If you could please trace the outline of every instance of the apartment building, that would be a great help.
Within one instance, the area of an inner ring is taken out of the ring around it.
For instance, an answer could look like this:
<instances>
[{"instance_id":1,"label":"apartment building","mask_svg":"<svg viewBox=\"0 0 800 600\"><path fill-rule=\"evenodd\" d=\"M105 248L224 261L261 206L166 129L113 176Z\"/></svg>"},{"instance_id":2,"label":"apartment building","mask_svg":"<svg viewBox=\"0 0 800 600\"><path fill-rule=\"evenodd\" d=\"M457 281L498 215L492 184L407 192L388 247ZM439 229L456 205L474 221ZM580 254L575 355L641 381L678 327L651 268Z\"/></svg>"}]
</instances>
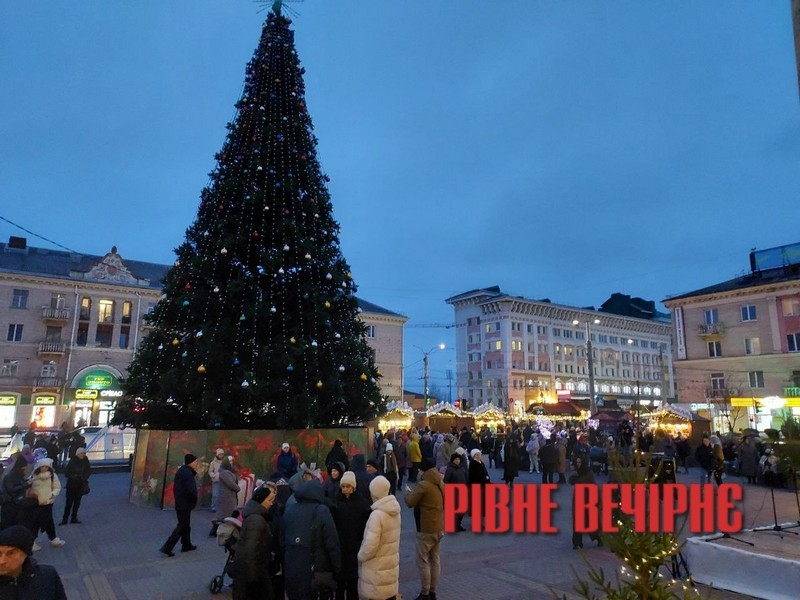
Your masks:
<instances>
[{"instance_id":1,"label":"apartment building","mask_svg":"<svg viewBox=\"0 0 800 600\"><path fill-rule=\"evenodd\" d=\"M656 407L674 395L671 332L668 316L655 310L654 303L619 295L614 296L599 310L574 307L509 295L495 286L458 294L445 300L454 307L456 332L456 363L458 395L469 409L487 402L520 416L533 404L570 400L588 408L590 386L588 345L590 340L596 400L599 406L609 399L631 403L639 401L644 409Z\"/></svg>"},{"instance_id":2,"label":"apartment building","mask_svg":"<svg viewBox=\"0 0 800 600\"><path fill-rule=\"evenodd\" d=\"M681 403L690 403L692 409L713 420L714 430L725 431L754 427L760 429L779 428L786 413L800 416L800 243L750 253L750 272L742 276L664 300L671 313L675 337L677 392Z\"/></svg>"},{"instance_id":3,"label":"apartment building","mask_svg":"<svg viewBox=\"0 0 800 600\"><path fill-rule=\"evenodd\" d=\"M0 339L0 429L18 425L25 428L31 421L44 428L58 427L62 421L102 425L108 422L122 393L120 382L125 376L139 342L149 332L143 318L161 297L161 282L170 267L166 265L123 259L115 247L103 257L27 246L25 238L11 237L8 244L0 243L0 326L6 335ZM391 400L402 399L403 326L408 318L359 299L360 315L368 328L368 342L376 354L376 365L383 376L380 382L382 393Z\"/></svg>"}]
</instances>

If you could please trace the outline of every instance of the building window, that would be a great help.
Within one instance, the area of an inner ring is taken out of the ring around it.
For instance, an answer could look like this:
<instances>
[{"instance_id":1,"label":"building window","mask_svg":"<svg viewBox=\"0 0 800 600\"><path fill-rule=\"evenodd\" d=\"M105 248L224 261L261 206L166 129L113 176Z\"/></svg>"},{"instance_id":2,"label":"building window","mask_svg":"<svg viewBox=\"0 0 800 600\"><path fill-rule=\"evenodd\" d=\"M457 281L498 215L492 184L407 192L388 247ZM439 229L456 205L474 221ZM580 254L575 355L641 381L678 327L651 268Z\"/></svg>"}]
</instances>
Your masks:
<instances>
[{"instance_id":1,"label":"building window","mask_svg":"<svg viewBox=\"0 0 800 600\"><path fill-rule=\"evenodd\" d=\"M721 345L721 341L712 341L707 343L708 351L708 357L722 357Z\"/></svg>"},{"instance_id":2,"label":"building window","mask_svg":"<svg viewBox=\"0 0 800 600\"><path fill-rule=\"evenodd\" d=\"M81 346L86 346L88 338L88 323L79 323L77 331L76 341L76 345Z\"/></svg>"},{"instance_id":3,"label":"building window","mask_svg":"<svg viewBox=\"0 0 800 600\"><path fill-rule=\"evenodd\" d=\"M723 373L711 373L711 386L712 390L725 390L725 379Z\"/></svg>"},{"instance_id":4,"label":"building window","mask_svg":"<svg viewBox=\"0 0 800 600\"><path fill-rule=\"evenodd\" d=\"M788 298L782 300L782 311L784 316L796 316L800 315L800 299L796 298Z\"/></svg>"},{"instance_id":5,"label":"building window","mask_svg":"<svg viewBox=\"0 0 800 600\"><path fill-rule=\"evenodd\" d=\"M56 372L57 366L54 361L45 361L42 366L40 373L40 377L45 378L51 378L56 376Z\"/></svg>"},{"instance_id":6,"label":"building window","mask_svg":"<svg viewBox=\"0 0 800 600\"><path fill-rule=\"evenodd\" d=\"M120 330L119 345L120 349L127 349L129 346L130 330L130 326L122 326Z\"/></svg>"},{"instance_id":7,"label":"building window","mask_svg":"<svg viewBox=\"0 0 800 600\"><path fill-rule=\"evenodd\" d=\"M79 320L84 321L89 321L91 312L92 302L91 298L87 297L83 297L81 300L79 316Z\"/></svg>"},{"instance_id":8,"label":"building window","mask_svg":"<svg viewBox=\"0 0 800 600\"><path fill-rule=\"evenodd\" d=\"M51 296L50 308L57 310L64 309L66 304L66 299L65 295L57 293L53 293Z\"/></svg>"},{"instance_id":9,"label":"building window","mask_svg":"<svg viewBox=\"0 0 800 600\"><path fill-rule=\"evenodd\" d=\"M9 359L4 359L0 373L0 377L15 377L17 374L18 364L19 360Z\"/></svg>"},{"instance_id":10,"label":"building window","mask_svg":"<svg viewBox=\"0 0 800 600\"><path fill-rule=\"evenodd\" d=\"M98 323L112 323L114 316L114 300L101 299L99 302L98 319Z\"/></svg>"},{"instance_id":11,"label":"building window","mask_svg":"<svg viewBox=\"0 0 800 600\"><path fill-rule=\"evenodd\" d=\"M28 294L29 294L28 290L14 289L13 292L12 299L11 308L22 309L27 308Z\"/></svg>"},{"instance_id":12,"label":"building window","mask_svg":"<svg viewBox=\"0 0 800 600\"><path fill-rule=\"evenodd\" d=\"M554 337L561 337L562 332L560 328L553 328L552 333Z\"/></svg>"},{"instance_id":13,"label":"building window","mask_svg":"<svg viewBox=\"0 0 800 600\"><path fill-rule=\"evenodd\" d=\"M546 335L547 333L547 326L537 325L537 334L542 335Z\"/></svg>"},{"instance_id":14,"label":"building window","mask_svg":"<svg viewBox=\"0 0 800 600\"><path fill-rule=\"evenodd\" d=\"M744 342L745 346L745 355L756 355L760 354L760 338L756 337L754 338L745 338Z\"/></svg>"},{"instance_id":15,"label":"building window","mask_svg":"<svg viewBox=\"0 0 800 600\"><path fill-rule=\"evenodd\" d=\"M749 373L749 382L751 388L764 388L764 376L763 371L753 371Z\"/></svg>"},{"instance_id":16,"label":"building window","mask_svg":"<svg viewBox=\"0 0 800 600\"><path fill-rule=\"evenodd\" d=\"M741 307L741 315L742 321L756 321L756 305L746 305Z\"/></svg>"},{"instance_id":17,"label":"building window","mask_svg":"<svg viewBox=\"0 0 800 600\"><path fill-rule=\"evenodd\" d=\"M133 305L131 301L124 301L122 307L122 318L121 322L124 324L131 324L132 310Z\"/></svg>"},{"instance_id":18,"label":"building window","mask_svg":"<svg viewBox=\"0 0 800 600\"><path fill-rule=\"evenodd\" d=\"M718 313L717 309L708 309L704 311L704 324L708 325L718 324Z\"/></svg>"},{"instance_id":19,"label":"building window","mask_svg":"<svg viewBox=\"0 0 800 600\"><path fill-rule=\"evenodd\" d=\"M520 340L512 340L512 350L522 351L522 341Z\"/></svg>"},{"instance_id":20,"label":"building window","mask_svg":"<svg viewBox=\"0 0 800 600\"><path fill-rule=\"evenodd\" d=\"M566 338L572 338L573 336L573 331L571 330L565 329L563 332L563 337Z\"/></svg>"},{"instance_id":21,"label":"building window","mask_svg":"<svg viewBox=\"0 0 800 600\"><path fill-rule=\"evenodd\" d=\"M367 337L371 339L373 339L376 337L375 332L375 325L368 325L367 328Z\"/></svg>"},{"instance_id":22,"label":"building window","mask_svg":"<svg viewBox=\"0 0 800 600\"><path fill-rule=\"evenodd\" d=\"M111 348L113 329L113 325L109 324L98 323L96 330L95 341L95 347Z\"/></svg>"},{"instance_id":23,"label":"building window","mask_svg":"<svg viewBox=\"0 0 800 600\"><path fill-rule=\"evenodd\" d=\"M18 342L22 341L23 324L9 324L8 331L7 341L14 342Z\"/></svg>"},{"instance_id":24,"label":"building window","mask_svg":"<svg viewBox=\"0 0 800 600\"><path fill-rule=\"evenodd\" d=\"M608 338L606 334L600 334L599 333L598 338L599 343L608 343Z\"/></svg>"},{"instance_id":25,"label":"building window","mask_svg":"<svg viewBox=\"0 0 800 600\"><path fill-rule=\"evenodd\" d=\"M787 334L788 352L796 352L800 351L800 333Z\"/></svg>"},{"instance_id":26,"label":"building window","mask_svg":"<svg viewBox=\"0 0 800 600\"><path fill-rule=\"evenodd\" d=\"M499 340L498 340L494 342L494 349L497 350L501 350L502 348L502 342Z\"/></svg>"},{"instance_id":27,"label":"building window","mask_svg":"<svg viewBox=\"0 0 800 600\"><path fill-rule=\"evenodd\" d=\"M45 341L49 343L61 343L62 327L53 327L49 326L46 328Z\"/></svg>"},{"instance_id":28,"label":"building window","mask_svg":"<svg viewBox=\"0 0 800 600\"><path fill-rule=\"evenodd\" d=\"M533 331L533 326L529 324L527 326L527 333L532 333Z\"/></svg>"}]
</instances>

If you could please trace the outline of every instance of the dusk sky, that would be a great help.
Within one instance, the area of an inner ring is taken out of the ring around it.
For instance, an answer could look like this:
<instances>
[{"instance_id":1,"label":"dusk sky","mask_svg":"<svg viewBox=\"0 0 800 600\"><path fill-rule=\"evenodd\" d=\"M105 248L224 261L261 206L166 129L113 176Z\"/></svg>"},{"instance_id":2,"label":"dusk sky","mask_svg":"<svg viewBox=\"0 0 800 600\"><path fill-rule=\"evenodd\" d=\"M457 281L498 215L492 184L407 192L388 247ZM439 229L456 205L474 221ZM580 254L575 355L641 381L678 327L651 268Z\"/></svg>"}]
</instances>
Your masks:
<instances>
[{"instance_id":1,"label":"dusk sky","mask_svg":"<svg viewBox=\"0 0 800 600\"><path fill-rule=\"evenodd\" d=\"M576 306L598 306L615 291L657 301L737 276L748 269L748 252L800 241L800 113L789 0L696 2L479 0L309 0L291 3L297 50L305 71L306 99L319 141L319 158L327 174L344 257L351 265L360 297L409 317L406 332L406 389L422 390L422 352L443 341L450 348L431 354L431 383L448 397L446 370L456 371L453 329L414 326L453 322L453 311L444 298L476 288L498 284L504 292ZM86 0L78 1L5 2L0 10L0 216L70 249L103 256L114 245L125 258L171 264L221 147L267 12L249 0ZM32 246L56 247L0 220L0 239L24 235Z\"/></svg>"}]
</instances>

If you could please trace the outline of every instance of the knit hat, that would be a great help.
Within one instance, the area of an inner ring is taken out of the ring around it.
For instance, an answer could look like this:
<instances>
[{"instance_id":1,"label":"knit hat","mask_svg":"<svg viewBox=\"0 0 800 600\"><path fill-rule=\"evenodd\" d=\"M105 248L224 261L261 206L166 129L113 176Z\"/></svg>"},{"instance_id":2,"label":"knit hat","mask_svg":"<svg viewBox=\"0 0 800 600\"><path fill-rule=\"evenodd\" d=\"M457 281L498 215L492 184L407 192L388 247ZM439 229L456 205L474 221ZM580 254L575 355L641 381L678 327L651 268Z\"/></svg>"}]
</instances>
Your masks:
<instances>
[{"instance_id":1,"label":"knit hat","mask_svg":"<svg viewBox=\"0 0 800 600\"><path fill-rule=\"evenodd\" d=\"M196 461L197 457L191 453L187 453L184 457L184 465L188 465Z\"/></svg>"},{"instance_id":2,"label":"knit hat","mask_svg":"<svg viewBox=\"0 0 800 600\"><path fill-rule=\"evenodd\" d=\"M461 459L462 457L460 453L456 452L455 452L451 455L450 460L452 462L456 461L454 460L457 459Z\"/></svg>"},{"instance_id":3,"label":"knit hat","mask_svg":"<svg viewBox=\"0 0 800 600\"><path fill-rule=\"evenodd\" d=\"M13 525L1 531L0 532L0 546L13 547L20 549L28 555L32 555L32 547L34 542L34 538L27 527L20 525Z\"/></svg>"},{"instance_id":4,"label":"knit hat","mask_svg":"<svg viewBox=\"0 0 800 600\"><path fill-rule=\"evenodd\" d=\"M357 482L356 477L354 472L350 471L345 471L342 476L340 480L340 486L347 485L351 485L355 490Z\"/></svg>"},{"instance_id":5,"label":"knit hat","mask_svg":"<svg viewBox=\"0 0 800 600\"><path fill-rule=\"evenodd\" d=\"M455 453L456 454L463 457L464 456L466 455L466 451L463 447L459 446L460 447L456 448Z\"/></svg>"},{"instance_id":6,"label":"knit hat","mask_svg":"<svg viewBox=\"0 0 800 600\"><path fill-rule=\"evenodd\" d=\"M391 443L387 443L385 446L385 451L393 451L393 447Z\"/></svg>"},{"instance_id":7,"label":"knit hat","mask_svg":"<svg viewBox=\"0 0 800 600\"><path fill-rule=\"evenodd\" d=\"M43 458L36 461L33 466L33 470L34 472L44 466L49 467L52 471L53 467L53 460L49 458Z\"/></svg>"},{"instance_id":8,"label":"knit hat","mask_svg":"<svg viewBox=\"0 0 800 600\"><path fill-rule=\"evenodd\" d=\"M371 466L377 470L381 470L380 469L378 462L374 459L369 459L366 464L369 466Z\"/></svg>"},{"instance_id":9,"label":"knit hat","mask_svg":"<svg viewBox=\"0 0 800 600\"><path fill-rule=\"evenodd\" d=\"M215 451L215 456L219 456L224 455L225 452L223 448L217 448Z\"/></svg>"},{"instance_id":10,"label":"knit hat","mask_svg":"<svg viewBox=\"0 0 800 600\"><path fill-rule=\"evenodd\" d=\"M76 455L79 454L86 454L86 448L82 447L76 449Z\"/></svg>"},{"instance_id":11,"label":"knit hat","mask_svg":"<svg viewBox=\"0 0 800 600\"><path fill-rule=\"evenodd\" d=\"M378 475L370 482L369 489L373 501L376 501L387 496L389 493L391 486L390 482L385 477Z\"/></svg>"},{"instance_id":12,"label":"knit hat","mask_svg":"<svg viewBox=\"0 0 800 600\"><path fill-rule=\"evenodd\" d=\"M290 445L286 442L285 441L282 445L282 450L286 451L290 449Z\"/></svg>"},{"instance_id":13,"label":"knit hat","mask_svg":"<svg viewBox=\"0 0 800 600\"><path fill-rule=\"evenodd\" d=\"M428 458L424 458L421 463L420 467L420 471L424 472L432 468L435 468L435 464L429 459Z\"/></svg>"},{"instance_id":14,"label":"knit hat","mask_svg":"<svg viewBox=\"0 0 800 600\"><path fill-rule=\"evenodd\" d=\"M258 503L261 504L264 500L270 496L272 492L271 487L263 486L256 489L253 494L252 499Z\"/></svg>"},{"instance_id":15,"label":"knit hat","mask_svg":"<svg viewBox=\"0 0 800 600\"><path fill-rule=\"evenodd\" d=\"M470 457L474 459L476 455L481 454L481 450L477 448L474 448L470 453Z\"/></svg>"}]
</instances>

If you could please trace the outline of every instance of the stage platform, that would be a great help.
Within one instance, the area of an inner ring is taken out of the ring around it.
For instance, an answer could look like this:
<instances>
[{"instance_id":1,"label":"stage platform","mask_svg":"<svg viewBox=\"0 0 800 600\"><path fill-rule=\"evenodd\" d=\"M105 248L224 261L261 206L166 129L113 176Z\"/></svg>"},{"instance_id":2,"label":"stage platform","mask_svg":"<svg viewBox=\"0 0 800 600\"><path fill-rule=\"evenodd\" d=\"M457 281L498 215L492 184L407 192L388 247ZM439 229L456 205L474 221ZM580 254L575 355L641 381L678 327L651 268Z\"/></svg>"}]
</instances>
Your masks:
<instances>
[{"instance_id":1,"label":"stage platform","mask_svg":"<svg viewBox=\"0 0 800 600\"><path fill-rule=\"evenodd\" d=\"M683 551L691 574L695 581L718 589L728 590L766 600L796 600L800 595L800 534L800 529L795 522L781 524L781 527L795 527L777 532L773 528L742 531L728 538L717 535L687 538Z\"/></svg>"}]
</instances>

